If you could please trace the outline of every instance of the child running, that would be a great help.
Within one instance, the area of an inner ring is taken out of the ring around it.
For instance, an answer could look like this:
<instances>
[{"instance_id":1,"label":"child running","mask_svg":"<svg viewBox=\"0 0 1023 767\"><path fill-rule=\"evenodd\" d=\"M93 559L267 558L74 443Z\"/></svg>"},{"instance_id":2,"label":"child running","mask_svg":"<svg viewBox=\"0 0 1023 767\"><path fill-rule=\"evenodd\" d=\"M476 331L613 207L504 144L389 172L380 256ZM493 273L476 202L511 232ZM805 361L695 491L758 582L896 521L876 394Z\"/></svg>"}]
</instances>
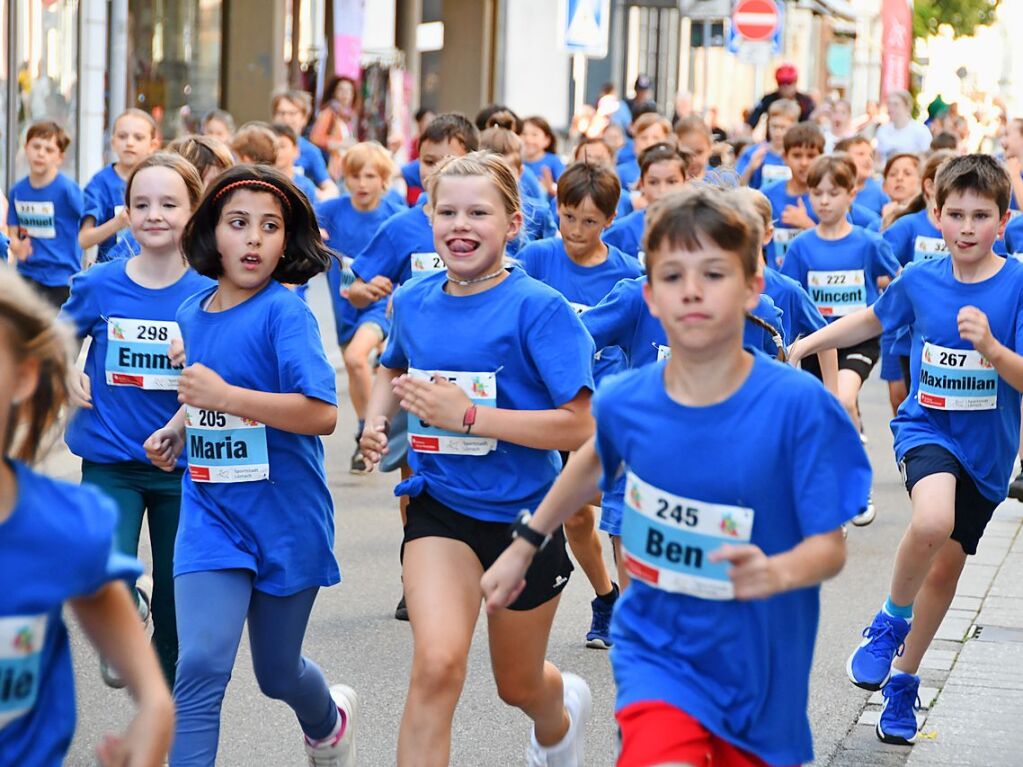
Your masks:
<instances>
[{"instance_id":1,"label":"child running","mask_svg":"<svg viewBox=\"0 0 1023 767\"><path fill-rule=\"evenodd\" d=\"M371 389L373 360L389 331L390 324L387 314L387 299L383 298L362 309L356 308L348 299L348 291L355 279L352 267L354 257L361 253L384 222L405 208L385 195L395 168L389 153L381 146L373 142L363 142L351 147L345 154L342 165L344 183L350 194L321 203L316 210L321 230L326 232L326 245L340 255L340 262L333 261L326 277L333 306L338 340L347 374L349 396L358 420L358 429L355 435L355 450L350 460L350 473L365 474L367 468L358 446Z\"/></svg>"},{"instance_id":2,"label":"child running","mask_svg":"<svg viewBox=\"0 0 1023 767\"><path fill-rule=\"evenodd\" d=\"M557 153L557 140L550 125L546 119L538 115L525 118L522 122L521 136L524 147L523 159L525 166L536 175L544 192L549 198L556 195L556 186L564 167Z\"/></svg>"},{"instance_id":3,"label":"child running","mask_svg":"<svg viewBox=\"0 0 1023 767\"><path fill-rule=\"evenodd\" d=\"M123 580L133 580L142 571L135 560L115 554L117 510L112 502L94 488L55 481L34 472L29 466L40 458L67 401L68 348L54 321L54 312L13 271L0 269L0 441L5 453L0 465L0 604L0 710L0 764L58 767L64 763L75 729L76 709L70 643L61 612L67 602L92 645L120 671L137 703L137 712L123 735L108 735L97 749L100 766L160 767L167 753L174 721L173 703Z\"/></svg>"},{"instance_id":4,"label":"child running","mask_svg":"<svg viewBox=\"0 0 1023 767\"><path fill-rule=\"evenodd\" d=\"M284 701L296 712L311 764L347 767L355 763L354 740L355 693L343 684L329 688L319 668L300 654L307 622L320 587L333 585L341 579L333 554L333 508L325 477L322 445L317 435L331 434L336 422L335 373L324 354L316 322L307 305L280 283L302 283L327 269L332 255L321 242L311 205L286 177L270 167L241 165L218 176L185 228L182 244L192 268L218 283L186 300L177 313L188 363L180 376L177 399L184 405L167 426L154 432L144 444L148 458L159 468L173 472L187 440L188 455L174 565L180 652L174 693L179 720L170 762L175 767L212 766L216 760L221 704L246 619L256 679L266 696Z\"/></svg>"},{"instance_id":5,"label":"child running","mask_svg":"<svg viewBox=\"0 0 1023 767\"><path fill-rule=\"evenodd\" d=\"M743 348L745 317L758 301L762 281L755 275L762 245L759 219L735 194L709 188L692 188L661 200L651 208L646 236L649 276L642 293L670 339L671 357L606 381L593 398L597 432L573 457L528 524L529 534L516 537L481 581L489 611L498 611L523 589L523 576L545 538L601 487L607 492L622 474L627 484L622 531L623 555L634 580L618 602L612 621L612 663L617 687L616 716L622 736L618 767L685 765L792 765L812 761L812 740L807 714L808 684L819 611L819 583L840 571L846 555L840 526L855 514L871 480L869 465L858 437L838 403L817 381Z\"/></svg>"},{"instance_id":6,"label":"child running","mask_svg":"<svg viewBox=\"0 0 1023 767\"><path fill-rule=\"evenodd\" d=\"M772 184L789 180L792 176L791 163L786 159L787 149L784 142L787 131L798 122L801 112L800 106L796 101L788 99L778 99L772 103L768 109L766 128L768 141L750 145L742 151L737 159L735 171L740 175L741 183L759 189ZM823 151L823 134L821 145L818 153Z\"/></svg>"},{"instance_id":7,"label":"child running","mask_svg":"<svg viewBox=\"0 0 1023 767\"><path fill-rule=\"evenodd\" d=\"M148 436L165 424L178 410L177 388L181 370L169 357L171 343L182 336L174 319L181 304L192 295L211 286L211 281L190 270L179 245L184 228L204 189L196 170L179 155L159 151L137 165L127 180L125 201L139 255L99 264L75 276L61 316L73 325L79 338L91 338L84 370L70 378L73 403L80 408L67 426L65 439L71 452L82 459L82 482L99 488L118 505L117 550L135 558L143 519L147 521L153 559L153 594L135 592L143 618L153 617L153 643L168 683L173 688L178 649L174 601L173 556L179 516L184 459L179 459L170 472L160 471L147 460L143 445ZM118 688L124 684L103 664L105 682Z\"/></svg>"},{"instance_id":8,"label":"child running","mask_svg":"<svg viewBox=\"0 0 1023 767\"><path fill-rule=\"evenodd\" d=\"M83 249L98 245L96 262L105 262L113 257L126 258L136 253L138 244L131 234L125 203L125 190L126 180L136 166L159 148L156 122L150 114L141 109L131 108L121 113L115 120L111 134L111 149L117 160L95 174L84 188L84 208L78 240ZM110 253L115 245L122 245L116 252Z\"/></svg>"},{"instance_id":9,"label":"child running","mask_svg":"<svg viewBox=\"0 0 1023 767\"><path fill-rule=\"evenodd\" d=\"M507 544L508 528L523 508L535 507L562 468L558 450L576 450L592 431L589 407L594 346L568 302L553 289L504 264L505 247L522 226L517 180L505 161L488 152L450 160L428 183L436 246L446 265L445 272L413 280L395 293L393 331L377 375L361 445L368 461L374 465L387 450L389 420L400 407L408 411L414 476L394 490L410 494L404 535L403 572L414 646L410 686L399 734L398 765L448 766L452 719L464 683L468 654L483 595L479 579ZM576 767L583 763L583 736L591 705L589 688L581 678L561 672L544 658L558 600L572 569L560 526L528 574L528 585L509 608L493 612L488 619L490 656L501 700L522 710L534 723L526 762L533 767ZM595 491L575 505L575 512L596 495Z\"/></svg>"},{"instance_id":10,"label":"child running","mask_svg":"<svg viewBox=\"0 0 1023 767\"><path fill-rule=\"evenodd\" d=\"M601 236L614 217L620 191L619 179L610 168L575 162L562 175L557 189L561 237L547 239L527 245L516 258L527 273L560 292L581 315L600 302L620 280L640 277L641 271L638 262L613 246L602 243ZM620 587L612 581L606 567L596 526L594 508L587 503L565 523L565 533L572 552L594 590L595 596L591 603L592 616L590 628L586 636L586 646L597 649L608 649L611 645L609 630L611 614ZM597 385L608 375L625 369L625 359L620 348L610 347L599 350L594 366L594 379ZM561 457L567 461L568 453Z\"/></svg>"},{"instance_id":11,"label":"child running","mask_svg":"<svg viewBox=\"0 0 1023 767\"><path fill-rule=\"evenodd\" d=\"M794 346L793 361L822 348L854 346L888 328L912 326L912 389L892 423L895 453L912 502L912 517L897 551L890 592L846 665L851 681L863 689L882 689L884 704L875 733L887 743L911 744L917 735L916 704L920 681L916 674L923 656L952 601L967 557L973 555L995 508L1004 500L1018 445L1023 362L1023 263L994 254L993 245L1008 217L1010 186L1006 172L993 157L976 154L953 158L940 169L935 184L934 211L951 256L912 264L891 284L876 304L841 319Z\"/></svg>"}]
</instances>

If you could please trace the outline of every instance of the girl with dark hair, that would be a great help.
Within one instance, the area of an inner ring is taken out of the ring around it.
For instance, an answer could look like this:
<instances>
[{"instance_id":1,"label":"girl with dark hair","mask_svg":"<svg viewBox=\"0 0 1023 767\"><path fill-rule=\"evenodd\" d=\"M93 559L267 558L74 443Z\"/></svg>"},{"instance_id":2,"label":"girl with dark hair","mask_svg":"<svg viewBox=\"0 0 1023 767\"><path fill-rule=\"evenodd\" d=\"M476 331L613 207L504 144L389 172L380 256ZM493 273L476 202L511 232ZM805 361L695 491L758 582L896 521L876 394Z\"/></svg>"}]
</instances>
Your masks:
<instances>
[{"instance_id":1,"label":"girl with dark hair","mask_svg":"<svg viewBox=\"0 0 1023 767\"><path fill-rule=\"evenodd\" d=\"M557 153L557 139L550 125L545 118L538 116L525 117L521 132L524 148L524 163L539 179L542 186L550 198L556 195L555 184L565 168Z\"/></svg>"},{"instance_id":2,"label":"girl with dark hair","mask_svg":"<svg viewBox=\"0 0 1023 767\"><path fill-rule=\"evenodd\" d=\"M291 706L300 722L311 763L344 767L354 764L355 692L342 684L329 688L319 668L300 654L306 627L319 588L341 580L333 554L333 508L325 477L321 435L333 433L337 416L334 370L324 354L316 321L305 303L280 283L302 283L328 268L332 253L323 245L309 200L281 173L271 168L241 165L226 171L213 182L185 230L182 247L194 269L218 283L186 300L177 313L187 363L178 384L179 413L144 443L148 458L159 468L171 471L189 441L175 560L175 584L180 648L175 689L179 720L171 761L178 767L215 764L221 704L244 624L247 620L255 675L264 693Z\"/></svg>"},{"instance_id":3,"label":"girl with dark hair","mask_svg":"<svg viewBox=\"0 0 1023 767\"><path fill-rule=\"evenodd\" d=\"M331 79L324 91L323 104L310 131L310 141L321 149L326 155L332 176L337 180L341 178L341 164L344 151L358 141L359 122L362 106L360 89L355 80L346 76L339 76Z\"/></svg>"}]
</instances>

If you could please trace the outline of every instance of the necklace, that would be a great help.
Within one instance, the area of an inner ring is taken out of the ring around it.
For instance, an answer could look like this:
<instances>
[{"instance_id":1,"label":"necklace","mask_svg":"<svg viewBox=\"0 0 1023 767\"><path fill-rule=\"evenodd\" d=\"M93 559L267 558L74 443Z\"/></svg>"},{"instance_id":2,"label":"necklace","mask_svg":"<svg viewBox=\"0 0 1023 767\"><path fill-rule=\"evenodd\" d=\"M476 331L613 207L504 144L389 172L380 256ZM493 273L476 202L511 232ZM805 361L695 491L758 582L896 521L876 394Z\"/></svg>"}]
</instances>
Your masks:
<instances>
[{"instance_id":1,"label":"necklace","mask_svg":"<svg viewBox=\"0 0 1023 767\"><path fill-rule=\"evenodd\" d=\"M496 278L506 271L503 266L499 269L492 273L468 280L455 279L449 271L447 275L448 281L461 286L467 286L488 281Z\"/></svg>"}]
</instances>

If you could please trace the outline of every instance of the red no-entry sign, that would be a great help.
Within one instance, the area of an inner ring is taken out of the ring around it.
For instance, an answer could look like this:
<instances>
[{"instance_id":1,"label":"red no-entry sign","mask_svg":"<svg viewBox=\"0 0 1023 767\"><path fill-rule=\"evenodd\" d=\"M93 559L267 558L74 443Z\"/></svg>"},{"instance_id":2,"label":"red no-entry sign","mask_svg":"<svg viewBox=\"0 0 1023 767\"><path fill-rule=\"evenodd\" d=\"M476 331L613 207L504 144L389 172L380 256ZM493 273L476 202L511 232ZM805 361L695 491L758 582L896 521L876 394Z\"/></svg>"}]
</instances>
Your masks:
<instances>
[{"instance_id":1,"label":"red no-entry sign","mask_svg":"<svg viewBox=\"0 0 1023 767\"><path fill-rule=\"evenodd\" d=\"M732 15L732 21L737 34L748 41L769 41L774 34L779 22L779 15L774 0L739 0Z\"/></svg>"}]
</instances>

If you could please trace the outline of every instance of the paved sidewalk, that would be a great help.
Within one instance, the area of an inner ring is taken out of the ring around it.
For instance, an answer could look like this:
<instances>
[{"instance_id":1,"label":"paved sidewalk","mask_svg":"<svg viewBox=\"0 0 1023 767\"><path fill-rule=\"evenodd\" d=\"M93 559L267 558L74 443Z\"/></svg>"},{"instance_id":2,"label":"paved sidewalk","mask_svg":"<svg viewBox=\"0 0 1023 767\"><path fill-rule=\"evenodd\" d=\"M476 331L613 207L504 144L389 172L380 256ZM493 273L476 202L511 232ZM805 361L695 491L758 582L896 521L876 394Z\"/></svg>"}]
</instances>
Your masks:
<instances>
[{"instance_id":1,"label":"paved sidewalk","mask_svg":"<svg viewBox=\"0 0 1023 767\"><path fill-rule=\"evenodd\" d=\"M983 537L977 556L970 558L959 583L957 596L921 666L920 712L921 732L913 748L882 744L873 733L882 703L880 691L872 695L857 724L850 730L828 767L1011 767L1023 764L1023 536L1019 535L1023 517L1023 505L1011 499L998 508Z\"/></svg>"}]
</instances>

